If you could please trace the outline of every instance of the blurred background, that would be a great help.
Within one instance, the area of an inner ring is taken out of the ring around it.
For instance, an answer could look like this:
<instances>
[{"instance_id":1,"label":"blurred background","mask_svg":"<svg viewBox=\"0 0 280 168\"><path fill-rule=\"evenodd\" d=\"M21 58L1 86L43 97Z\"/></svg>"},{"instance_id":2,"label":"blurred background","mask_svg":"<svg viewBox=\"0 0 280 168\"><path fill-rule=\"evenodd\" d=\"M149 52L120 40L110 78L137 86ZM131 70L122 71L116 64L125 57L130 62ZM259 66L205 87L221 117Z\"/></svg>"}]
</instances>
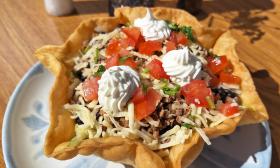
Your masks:
<instances>
[{"instance_id":1,"label":"blurred background","mask_svg":"<svg viewBox=\"0 0 280 168\"><path fill-rule=\"evenodd\" d=\"M268 110L270 115L270 124L272 133L273 147L272 167L279 168L280 150L280 98L279 93L280 73L280 41L280 0L172 0L137 0L133 1L129 0L74 0L73 2L69 0L64 0L68 5L68 10L56 14L52 4L60 0L0 0L0 61L1 69L0 96L1 126L4 112L9 97L18 82L26 72L37 60L32 56L35 50L40 47L47 44L62 44L78 25L82 20L90 18L93 16L106 16L113 13L113 9L121 4L136 5L144 4L148 6L162 6L167 7L180 8L188 11L194 15L201 21L204 26L218 28L230 29L238 42L237 49L238 54L242 60L250 70L260 95ZM4 162L1 156L0 163L0 167L4 167ZM52 15L65 15L57 17ZM46 7L48 10L50 14L46 11Z\"/></svg>"}]
</instances>

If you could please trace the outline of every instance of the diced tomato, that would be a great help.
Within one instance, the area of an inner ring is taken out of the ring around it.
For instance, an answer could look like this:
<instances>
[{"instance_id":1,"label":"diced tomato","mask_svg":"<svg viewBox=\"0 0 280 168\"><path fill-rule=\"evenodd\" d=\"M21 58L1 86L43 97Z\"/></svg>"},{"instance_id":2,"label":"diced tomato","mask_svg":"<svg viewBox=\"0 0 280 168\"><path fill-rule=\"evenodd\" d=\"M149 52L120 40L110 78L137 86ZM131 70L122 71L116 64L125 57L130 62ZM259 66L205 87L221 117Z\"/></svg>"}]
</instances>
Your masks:
<instances>
[{"instance_id":1,"label":"diced tomato","mask_svg":"<svg viewBox=\"0 0 280 168\"><path fill-rule=\"evenodd\" d=\"M105 63L107 64L105 66L106 68L107 69L113 66L118 66L119 64L119 60L120 56L118 55L114 56L112 56L106 59Z\"/></svg>"},{"instance_id":2,"label":"diced tomato","mask_svg":"<svg viewBox=\"0 0 280 168\"><path fill-rule=\"evenodd\" d=\"M136 44L135 48L138 49L139 49L140 45L145 42L145 40L143 36L141 34Z\"/></svg>"},{"instance_id":3,"label":"diced tomato","mask_svg":"<svg viewBox=\"0 0 280 168\"><path fill-rule=\"evenodd\" d=\"M119 51L121 50L120 41L116 39L112 39L112 41L111 39L106 49L106 56L114 56L118 55Z\"/></svg>"},{"instance_id":4,"label":"diced tomato","mask_svg":"<svg viewBox=\"0 0 280 168\"><path fill-rule=\"evenodd\" d=\"M184 33L180 32L176 32L172 31L170 35L169 40L176 44L176 46L179 44L186 45L188 42L188 40Z\"/></svg>"},{"instance_id":5,"label":"diced tomato","mask_svg":"<svg viewBox=\"0 0 280 168\"><path fill-rule=\"evenodd\" d=\"M219 108L219 111L225 115L226 116L230 116L238 112L239 112L239 107L235 105L234 105L231 103L223 103L225 104L221 104Z\"/></svg>"},{"instance_id":6,"label":"diced tomato","mask_svg":"<svg viewBox=\"0 0 280 168\"><path fill-rule=\"evenodd\" d=\"M133 102L135 104L139 103L143 101L144 101L146 95L145 94L145 93L141 87L138 87L135 92L132 98L131 102Z\"/></svg>"},{"instance_id":7,"label":"diced tomato","mask_svg":"<svg viewBox=\"0 0 280 168\"><path fill-rule=\"evenodd\" d=\"M142 54L148 55L152 55L155 51L160 51L162 48L162 42L160 41L147 41L145 42L144 42L140 44L139 45L139 52Z\"/></svg>"},{"instance_id":8,"label":"diced tomato","mask_svg":"<svg viewBox=\"0 0 280 168\"><path fill-rule=\"evenodd\" d=\"M127 58L124 63L120 64L122 65L126 65L129 66L134 69L136 69L138 65L137 64L132 58Z\"/></svg>"},{"instance_id":9,"label":"diced tomato","mask_svg":"<svg viewBox=\"0 0 280 168\"><path fill-rule=\"evenodd\" d=\"M125 49L131 45L136 45L134 44L130 44L134 42L127 39L112 39L109 43L106 49L106 56L108 57L120 55L118 56L124 56L129 54L129 51Z\"/></svg>"},{"instance_id":10,"label":"diced tomato","mask_svg":"<svg viewBox=\"0 0 280 168\"><path fill-rule=\"evenodd\" d=\"M217 87L219 85L220 81L216 76L215 77L211 77L213 78L209 81L209 85L212 87Z\"/></svg>"},{"instance_id":11,"label":"diced tomato","mask_svg":"<svg viewBox=\"0 0 280 168\"><path fill-rule=\"evenodd\" d=\"M123 56L128 56L130 54L128 50L121 48L118 54L120 57Z\"/></svg>"},{"instance_id":12,"label":"diced tomato","mask_svg":"<svg viewBox=\"0 0 280 168\"><path fill-rule=\"evenodd\" d=\"M176 32L177 43L179 44L186 45L188 42L188 40L184 33L180 32L178 32L177 34Z\"/></svg>"},{"instance_id":13,"label":"diced tomato","mask_svg":"<svg viewBox=\"0 0 280 168\"><path fill-rule=\"evenodd\" d=\"M211 57L208 58L208 68L215 74L217 74L225 69L229 66L230 66L230 64L226 57L227 56L222 56L220 57L213 58Z\"/></svg>"},{"instance_id":14,"label":"diced tomato","mask_svg":"<svg viewBox=\"0 0 280 168\"><path fill-rule=\"evenodd\" d=\"M145 96L144 100L140 101L139 102L135 104L135 111L136 119L140 121L141 120L153 113L156 109L157 106L161 99L161 95L155 90L151 88L148 88L147 92Z\"/></svg>"},{"instance_id":15,"label":"diced tomato","mask_svg":"<svg viewBox=\"0 0 280 168\"><path fill-rule=\"evenodd\" d=\"M136 119L140 121L141 120L148 116L150 114L147 109L148 103L146 99L145 100L138 103L134 105L135 111L135 113Z\"/></svg>"},{"instance_id":16,"label":"diced tomato","mask_svg":"<svg viewBox=\"0 0 280 168\"><path fill-rule=\"evenodd\" d=\"M187 84L181 88L181 94L185 97L187 104L194 104L198 106L205 107L209 107L209 105L206 99L206 98L208 95L211 99L212 97L211 89L209 88L207 88L205 81L201 80L193 80L188 84Z\"/></svg>"},{"instance_id":17,"label":"diced tomato","mask_svg":"<svg viewBox=\"0 0 280 168\"><path fill-rule=\"evenodd\" d=\"M120 39L120 43L121 47L125 49L130 46L133 47L135 47L136 43L133 39L129 38L123 38L125 39Z\"/></svg>"},{"instance_id":18,"label":"diced tomato","mask_svg":"<svg viewBox=\"0 0 280 168\"><path fill-rule=\"evenodd\" d=\"M164 70L162 66L162 62L161 61L157 59L153 59L149 64L148 63L146 67L149 71L150 75L157 79L163 79L161 78L169 79L169 77Z\"/></svg>"},{"instance_id":19,"label":"diced tomato","mask_svg":"<svg viewBox=\"0 0 280 168\"><path fill-rule=\"evenodd\" d=\"M138 49L140 44L144 42L145 42L145 40L143 36L142 36L140 31L139 28L135 27L131 28L123 28L122 30L127 36L128 40L126 40L126 43L130 44L128 45L134 47L137 49Z\"/></svg>"},{"instance_id":20,"label":"diced tomato","mask_svg":"<svg viewBox=\"0 0 280 168\"><path fill-rule=\"evenodd\" d=\"M146 99L147 97L147 101L149 105L147 107L147 112L150 114L155 111L157 106L161 99L161 97L160 93L153 89L154 88L150 88L147 90Z\"/></svg>"},{"instance_id":21,"label":"diced tomato","mask_svg":"<svg viewBox=\"0 0 280 168\"><path fill-rule=\"evenodd\" d=\"M177 43L176 32L172 31L170 35L169 40L170 41L176 44L177 46Z\"/></svg>"},{"instance_id":22,"label":"diced tomato","mask_svg":"<svg viewBox=\"0 0 280 168\"><path fill-rule=\"evenodd\" d=\"M222 82L232 84L237 84L237 85L241 84L241 78L237 76L233 75L230 73L224 72L222 71L219 76L220 78L220 82Z\"/></svg>"},{"instance_id":23,"label":"diced tomato","mask_svg":"<svg viewBox=\"0 0 280 168\"><path fill-rule=\"evenodd\" d=\"M177 49L176 48L176 44L175 43L171 41L167 41L166 44L166 50L167 52L173 50Z\"/></svg>"},{"instance_id":24,"label":"diced tomato","mask_svg":"<svg viewBox=\"0 0 280 168\"><path fill-rule=\"evenodd\" d=\"M123 28L122 30L127 36L128 37L132 39L133 41L137 42L141 34L140 30L138 29L140 28L134 27L130 28Z\"/></svg>"},{"instance_id":25,"label":"diced tomato","mask_svg":"<svg viewBox=\"0 0 280 168\"><path fill-rule=\"evenodd\" d=\"M97 100L98 98L98 79L99 81L100 77L93 77L95 78L88 79L83 82L82 86L84 99L87 101Z\"/></svg>"}]
</instances>

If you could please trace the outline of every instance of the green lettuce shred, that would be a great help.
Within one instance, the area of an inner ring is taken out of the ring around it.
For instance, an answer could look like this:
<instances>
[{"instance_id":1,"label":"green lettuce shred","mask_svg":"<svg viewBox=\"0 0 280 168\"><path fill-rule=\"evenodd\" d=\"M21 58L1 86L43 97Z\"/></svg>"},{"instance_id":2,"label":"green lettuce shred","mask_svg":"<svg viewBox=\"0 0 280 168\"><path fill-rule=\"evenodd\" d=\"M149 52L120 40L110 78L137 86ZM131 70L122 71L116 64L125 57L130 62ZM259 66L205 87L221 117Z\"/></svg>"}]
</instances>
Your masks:
<instances>
[{"instance_id":1,"label":"green lettuce shred","mask_svg":"<svg viewBox=\"0 0 280 168\"><path fill-rule=\"evenodd\" d=\"M70 147L74 147L79 145L81 142L83 140L88 138L88 127L83 126L85 125L80 125L76 124L75 127L76 136L72 138L69 142L68 146Z\"/></svg>"},{"instance_id":2,"label":"green lettuce shred","mask_svg":"<svg viewBox=\"0 0 280 168\"><path fill-rule=\"evenodd\" d=\"M94 63L97 64L98 63L99 55L100 51L99 48L96 48L95 50L95 54L93 60L94 58Z\"/></svg>"},{"instance_id":3,"label":"green lettuce shred","mask_svg":"<svg viewBox=\"0 0 280 168\"><path fill-rule=\"evenodd\" d=\"M183 126L189 129L195 128L194 127L194 125L186 123L184 123Z\"/></svg>"},{"instance_id":4,"label":"green lettuce shred","mask_svg":"<svg viewBox=\"0 0 280 168\"><path fill-rule=\"evenodd\" d=\"M166 86L162 88L163 92L168 95L171 96L175 96L180 89L180 86L179 85L175 85L175 87L170 87Z\"/></svg>"},{"instance_id":5,"label":"green lettuce shred","mask_svg":"<svg viewBox=\"0 0 280 168\"><path fill-rule=\"evenodd\" d=\"M193 42L195 42L195 39L193 35L193 31L191 26L187 26L179 25L175 23L167 22L168 27L173 31L180 32L184 33L188 38L190 40Z\"/></svg>"},{"instance_id":6,"label":"green lettuce shred","mask_svg":"<svg viewBox=\"0 0 280 168\"><path fill-rule=\"evenodd\" d=\"M103 65L99 65L97 72L95 72L94 76L96 76L101 77L102 75L106 70L105 66Z\"/></svg>"},{"instance_id":7,"label":"green lettuce shred","mask_svg":"<svg viewBox=\"0 0 280 168\"><path fill-rule=\"evenodd\" d=\"M127 59L131 57L129 56L123 56L119 58L119 63L124 64Z\"/></svg>"}]
</instances>

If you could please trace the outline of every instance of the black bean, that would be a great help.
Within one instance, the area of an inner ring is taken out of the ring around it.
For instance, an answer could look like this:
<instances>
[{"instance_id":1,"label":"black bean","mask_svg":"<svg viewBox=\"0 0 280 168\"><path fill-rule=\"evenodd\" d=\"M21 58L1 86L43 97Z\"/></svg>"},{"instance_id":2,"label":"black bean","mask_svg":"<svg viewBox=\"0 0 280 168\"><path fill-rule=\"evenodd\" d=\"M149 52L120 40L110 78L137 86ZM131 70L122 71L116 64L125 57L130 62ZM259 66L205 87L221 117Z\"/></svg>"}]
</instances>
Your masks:
<instances>
[{"instance_id":1,"label":"black bean","mask_svg":"<svg viewBox=\"0 0 280 168\"><path fill-rule=\"evenodd\" d=\"M81 121L79 117L78 116L75 120L75 122L79 125L80 125L84 124L82 120Z\"/></svg>"},{"instance_id":2,"label":"black bean","mask_svg":"<svg viewBox=\"0 0 280 168\"><path fill-rule=\"evenodd\" d=\"M99 110L96 114L96 119L98 119L101 115Z\"/></svg>"},{"instance_id":3,"label":"black bean","mask_svg":"<svg viewBox=\"0 0 280 168\"><path fill-rule=\"evenodd\" d=\"M170 125L165 127L161 129L160 128L159 134L161 135L168 131L168 130L172 129L172 125L171 127Z\"/></svg>"},{"instance_id":4,"label":"black bean","mask_svg":"<svg viewBox=\"0 0 280 168\"><path fill-rule=\"evenodd\" d=\"M77 71L73 71L73 75L80 80L83 81L87 78L83 77L82 72L81 70Z\"/></svg>"},{"instance_id":5,"label":"black bean","mask_svg":"<svg viewBox=\"0 0 280 168\"><path fill-rule=\"evenodd\" d=\"M212 92L216 94L220 93L219 92L219 89L217 88L212 88Z\"/></svg>"},{"instance_id":6,"label":"black bean","mask_svg":"<svg viewBox=\"0 0 280 168\"><path fill-rule=\"evenodd\" d=\"M102 125L102 131L106 131L107 129L107 127Z\"/></svg>"},{"instance_id":7,"label":"black bean","mask_svg":"<svg viewBox=\"0 0 280 168\"><path fill-rule=\"evenodd\" d=\"M212 91L216 96L218 95L223 102L225 102L228 96L229 97L233 98L237 97L237 94L232 91L228 89L225 89L221 87L219 88L213 88Z\"/></svg>"},{"instance_id":8,"label":"black bean","mask_svg":"<svg viewBox=\"0 0 280 168\"><path fill-rule=\"evenodd\" d=\"M160 51L156 51L152 54L159 56L161 56L163 53Z\"/></svg>"}]
</instances>

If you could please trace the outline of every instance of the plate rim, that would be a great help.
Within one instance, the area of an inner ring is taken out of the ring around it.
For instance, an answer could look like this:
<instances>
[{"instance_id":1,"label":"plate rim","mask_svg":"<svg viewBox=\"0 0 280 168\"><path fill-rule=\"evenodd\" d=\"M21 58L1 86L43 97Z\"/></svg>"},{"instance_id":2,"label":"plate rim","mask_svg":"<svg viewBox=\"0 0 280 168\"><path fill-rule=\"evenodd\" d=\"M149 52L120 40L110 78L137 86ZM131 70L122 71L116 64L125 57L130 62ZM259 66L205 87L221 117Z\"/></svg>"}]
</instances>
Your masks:
<instances>
[{"instance_id":1,"label":"plate rim","mask_svg":"<svg viewBox=\"0 0 280 168\"><path fill-rule=\"evenodd\" d=\"M7 168L16 168L10 149L11 149L10 132L9 134L11 116L14 108L15 103L17 102L18 96L20 94L26 83L32 76L37 74L41 67L42 68L44 67L43 66L40 62L36 62L24 75L16 86L13 92L9 98L8 101L3 118L2 131L2 145L3 157L5 164ZM268 154L269 154L267 159L268 163L267 167L271 167L272 149L272 145L271 132L268 121L266 121L261 123L265 128L265 129L268 134L269 135L267 140L268 146Z\"/></svg>"},{"instance_id":2,"label":"plate rim","mask_svg":"<svg viewBox=\"0 0 280 168\"><path fill-rule=\"evenodd\" d=\"M24 75L16 86L14 90L8 100L8 101L3 118L2 131L2 145L3 157L5 164L7 168L16 168L13 158L10 153L11 145L10 140L11 136L9 132L10 127L10 123L11 117L14 107L14 106L17 101L18 96L21 92L26 83L32 76L37 74L39 69L42 68L42 64L40 62L36 62L32 67L28 69L28 70Z\"/></svg>"}]
</instances>

